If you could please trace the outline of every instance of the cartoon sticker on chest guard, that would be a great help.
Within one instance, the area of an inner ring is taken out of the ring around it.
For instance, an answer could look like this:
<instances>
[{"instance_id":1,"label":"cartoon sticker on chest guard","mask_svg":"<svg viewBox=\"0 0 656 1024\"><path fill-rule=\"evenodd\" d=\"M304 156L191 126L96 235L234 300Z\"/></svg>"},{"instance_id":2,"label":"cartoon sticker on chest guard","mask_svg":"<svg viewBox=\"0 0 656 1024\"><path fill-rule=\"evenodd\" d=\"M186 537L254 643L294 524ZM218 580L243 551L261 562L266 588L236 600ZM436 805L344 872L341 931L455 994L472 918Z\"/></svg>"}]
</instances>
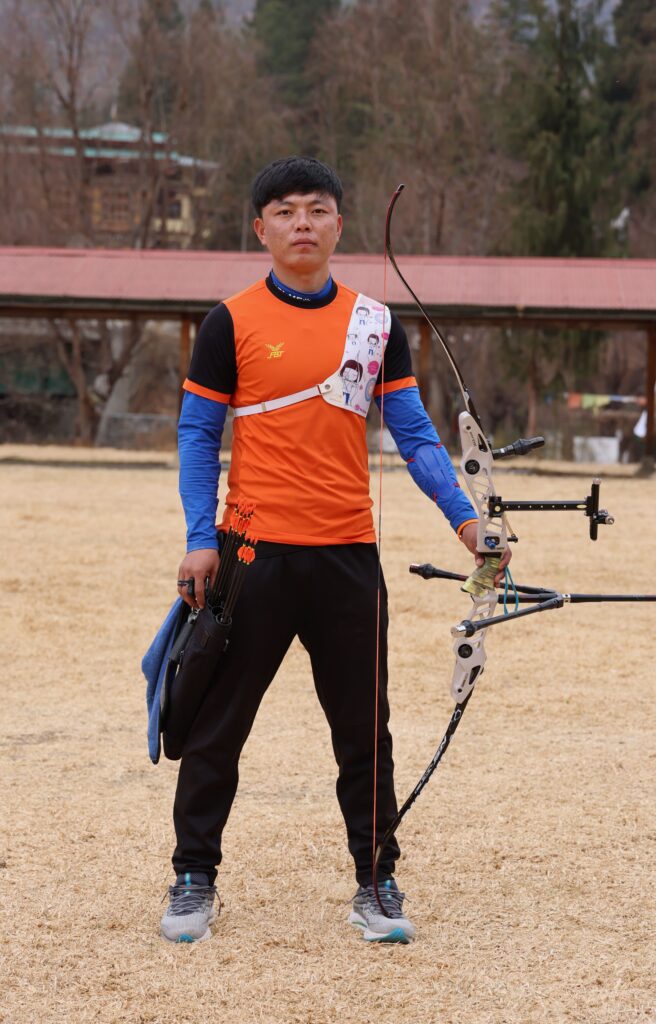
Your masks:
<instances>
[{"instance_id":1,"label":"cartoon sticker on chest guard","mask_svg":"<svg viewBox=\"0 0 656 1024\"><path fill-rule=\"evenodd\" d=\"M389 309L359 294L355 303L347 329L344 349L339 370L324 382L322 396L326 402L365 417L369 409L383 357L383 352L388 340L391 321Z\"/></svg>"},{"instance_id":2,"label":"cartoon sticker on chest guard","mask_svg":"<svg viewBox=\"0 0 656 1024\"><path fill-rule=\"evenodd\" d=\"M344 403L347 406L351 405L356 394L363 375L363 367L357 360L349 359L344 362L340 371L340 375L342 379L342 384Z\"/></svg>"}]
</instances>

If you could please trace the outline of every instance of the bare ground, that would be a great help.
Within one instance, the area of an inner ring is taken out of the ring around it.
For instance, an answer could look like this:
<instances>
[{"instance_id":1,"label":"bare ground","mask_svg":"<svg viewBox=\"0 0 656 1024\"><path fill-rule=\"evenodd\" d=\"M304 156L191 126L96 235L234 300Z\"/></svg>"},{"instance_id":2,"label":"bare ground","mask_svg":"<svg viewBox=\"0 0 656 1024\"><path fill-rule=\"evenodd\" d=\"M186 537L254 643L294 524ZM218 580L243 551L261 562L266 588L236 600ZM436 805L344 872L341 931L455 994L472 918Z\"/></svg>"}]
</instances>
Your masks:
<instances>
[{"instance_id":1,"label":"bare ground","mask_svg":"<svg viewBox=\"0 0 656 1024\"><path fill-rule=\"evenodd\" d=\"M409 947L370 947L345 924L354 884L334 792L334 768L327 729L314 695L306 654L295 645L265 700L243 757L240 790L227 831L219 887L225 904L211 943L172 948L157 937L173 839L171 809L177 766L147 760L141 656L174 596L183 527L171 468L112 468L6 464L0 467L3 497L0 520L5 552L0 593L5 655L0 751L2 777L0 1021L4 1023L255 1024L335 1024L420 1022L424 1024L656 1023L654 932L654 667L655 605L570 607L500 627L488 640L488 665L446 759L402 826L399 878L420 937ZM406 796L431 757L451 713L449 626L464 615L468 603L455 584L424 581L407 573L411 560L466 570L470 559L404 472L385 473L383 558L391 600L391 691L399 796ZM601 490L617 521L592 545L579 514L515 515L522 538L513 562L517 581L544 583L568 590L656 591L653 522L656 481L613 478ZM503 497L583 497L590 479L501 474Z\"/></svg>"}]
</instances>

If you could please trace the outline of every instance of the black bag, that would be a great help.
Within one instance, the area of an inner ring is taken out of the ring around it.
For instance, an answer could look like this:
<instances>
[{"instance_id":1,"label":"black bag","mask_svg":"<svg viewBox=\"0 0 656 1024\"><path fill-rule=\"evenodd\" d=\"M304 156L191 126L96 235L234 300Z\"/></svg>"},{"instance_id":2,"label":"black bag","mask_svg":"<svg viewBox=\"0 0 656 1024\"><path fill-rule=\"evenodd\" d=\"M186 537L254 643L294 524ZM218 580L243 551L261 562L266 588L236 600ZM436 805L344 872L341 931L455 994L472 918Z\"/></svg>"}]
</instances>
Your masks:
<instances>
[{"instance_id":1,"label":"black bag","mask_svg":"<svg viewBox=\"0 0 656 1024\"><path fill-rule=\"evenodd\" d=\"M161 692L160 717L164 754L168 759L177 760L182 756L183 747L190 730L216 674L220 657L227 647L232 620L221 622L207 604L201 611L192 610L183 624L171 650L165 678Z\"/></svg>"},{"instance_id":2,"label":"black bag","mask_svg":"<svg viewBox=\"0 0 656 1024\"><path fill-rule=\"evenodd\" d=\"M212 586L206 583L205 608L191 610L185 619L183 611L169 658L160 698L160 728L162 735L164 754L168 759L177 760L182 756L184 745L209 689L215 679L220 658L227 647L233 612L247 569L254 562L257 540L247 533L255 507L253 502L239 501L232 515L228 534L221 546L221 558L218 572Z\"/></svg>"}]
</instances>

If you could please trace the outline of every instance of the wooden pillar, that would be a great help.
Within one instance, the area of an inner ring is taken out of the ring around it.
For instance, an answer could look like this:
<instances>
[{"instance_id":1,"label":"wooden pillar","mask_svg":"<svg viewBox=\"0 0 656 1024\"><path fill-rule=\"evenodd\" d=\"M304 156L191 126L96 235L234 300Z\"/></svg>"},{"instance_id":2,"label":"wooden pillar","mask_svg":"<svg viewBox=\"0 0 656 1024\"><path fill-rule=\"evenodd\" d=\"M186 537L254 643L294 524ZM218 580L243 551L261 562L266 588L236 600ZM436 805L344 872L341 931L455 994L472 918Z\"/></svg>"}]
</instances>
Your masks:
<instances>
[{"instance_id":1,"label":"wooden pillar","mask_svg":"<svg viewBox=\"0 0 656 1024\"><path fill-rule=\"evenodd\" d=\"M180 329L179 371L179 382L180 386L179 397L179 406L181 406L183 395L182 386L186 378L190 359L190 336L191 320L187 315L181 318Z\"/></svg>"},{"instance_id":2,"label":"wooden pillar","mask_svg":"<svg viewBox=\"0 0 656 1024\"><path fill-rule=\"evenodd\" d=\"M652 460L656 460L655 415L656 362L656 324L652 324L647 331L647 373L646 386L647 418L645 442L645 457Z\"/></svg>"}]
</instances>

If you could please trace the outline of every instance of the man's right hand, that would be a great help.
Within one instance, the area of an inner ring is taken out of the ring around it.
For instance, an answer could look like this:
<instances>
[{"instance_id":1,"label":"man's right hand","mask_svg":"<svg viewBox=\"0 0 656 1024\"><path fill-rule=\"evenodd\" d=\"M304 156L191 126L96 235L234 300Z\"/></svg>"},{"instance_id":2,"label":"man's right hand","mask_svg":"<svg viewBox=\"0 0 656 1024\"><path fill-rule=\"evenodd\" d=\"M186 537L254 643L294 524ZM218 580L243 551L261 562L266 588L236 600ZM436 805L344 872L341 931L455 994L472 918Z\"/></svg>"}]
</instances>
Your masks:
<instances>
[{"instance_id":1,"label":"man's right hand","mask_svg":"<svg viewBox=\"0 0 656 1024\"><path fill-rule=\"evenodd\" d=\"M178 591L183 600L193 608L203 608L205 604L205 583L208 578L211 586L216 576L219 566L219 554L216 548L200 549L188 553L181 563L178 572L178 581L194 579L194 585L192 590L183 584L178 584Z\"/></svg>"}]
</instances>

